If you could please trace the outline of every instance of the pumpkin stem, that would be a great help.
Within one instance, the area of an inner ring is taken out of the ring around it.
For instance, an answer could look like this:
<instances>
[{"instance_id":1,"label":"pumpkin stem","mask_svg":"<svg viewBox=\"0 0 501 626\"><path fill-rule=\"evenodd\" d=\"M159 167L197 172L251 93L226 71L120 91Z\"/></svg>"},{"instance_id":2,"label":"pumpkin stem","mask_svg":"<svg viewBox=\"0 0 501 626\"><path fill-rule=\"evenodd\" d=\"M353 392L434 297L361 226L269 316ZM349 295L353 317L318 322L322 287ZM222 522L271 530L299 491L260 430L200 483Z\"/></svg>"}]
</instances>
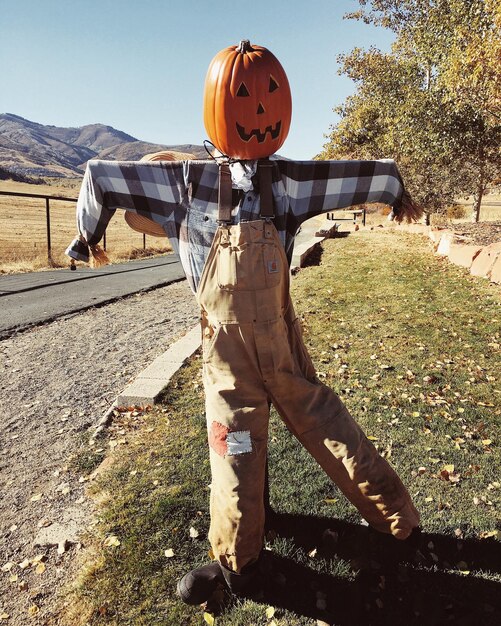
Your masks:
<instances>
[{"instance_id":1,"label":"pumpkin stem","mask_svg":"<svg viewBox=\"0 0 501 626\"><path fill-rule=\"evenodd\" d=\"M242 53L242 54L248 52L253 51L253 49L251 45L249 40L241 40L237 47L237 52Z\"/></svg>"}]
</instances>

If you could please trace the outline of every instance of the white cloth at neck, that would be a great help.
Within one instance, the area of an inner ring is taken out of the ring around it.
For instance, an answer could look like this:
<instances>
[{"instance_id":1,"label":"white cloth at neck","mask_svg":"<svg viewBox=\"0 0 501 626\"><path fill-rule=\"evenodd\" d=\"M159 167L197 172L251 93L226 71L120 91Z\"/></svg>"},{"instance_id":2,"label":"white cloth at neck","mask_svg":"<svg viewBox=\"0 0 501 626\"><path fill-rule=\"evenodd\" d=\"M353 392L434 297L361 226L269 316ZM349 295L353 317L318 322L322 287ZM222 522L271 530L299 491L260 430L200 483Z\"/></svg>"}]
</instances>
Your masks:
<instances>
[{"instance_id":1,"label":"white cloth at neck","mask_svg":"<svg viewBox=\"0 0 501 626\"><path fill-rule=\"evenodd\" d=\"M254 176L257 170L257 161L239 161L229 164L232 181L232 187L235 189L239 189L245 192L251 191L253 189L252 176Z\"/></svg>"}]
</instances>

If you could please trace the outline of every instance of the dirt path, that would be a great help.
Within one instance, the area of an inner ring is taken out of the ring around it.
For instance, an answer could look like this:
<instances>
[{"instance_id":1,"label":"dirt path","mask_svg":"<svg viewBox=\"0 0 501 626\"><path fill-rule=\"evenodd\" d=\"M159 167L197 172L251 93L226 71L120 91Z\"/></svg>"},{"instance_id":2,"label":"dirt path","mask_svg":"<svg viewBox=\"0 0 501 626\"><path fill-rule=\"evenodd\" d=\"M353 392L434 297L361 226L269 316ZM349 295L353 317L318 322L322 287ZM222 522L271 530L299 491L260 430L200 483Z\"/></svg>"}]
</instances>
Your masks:
<instances>
[{"instance_id":1,"label":"dirt path","mask_svg":"<svg viewBox=\"0 0 501 626\"><path fill-rule=\"evenodd\" d=\"M185 281L143 294L138 294L106 306L57 320L0 342L0 362L2 374L0 385L0 622L13 626L56 623L51 618L51 608L57 591L66 580L78 549L78 532L90 523L91 505L84 496L85 482L67 470L67 462L89 427L97 423L120 391L146 366L196 323L198 316L196 303Z\"/></svg>"}]
</instances>

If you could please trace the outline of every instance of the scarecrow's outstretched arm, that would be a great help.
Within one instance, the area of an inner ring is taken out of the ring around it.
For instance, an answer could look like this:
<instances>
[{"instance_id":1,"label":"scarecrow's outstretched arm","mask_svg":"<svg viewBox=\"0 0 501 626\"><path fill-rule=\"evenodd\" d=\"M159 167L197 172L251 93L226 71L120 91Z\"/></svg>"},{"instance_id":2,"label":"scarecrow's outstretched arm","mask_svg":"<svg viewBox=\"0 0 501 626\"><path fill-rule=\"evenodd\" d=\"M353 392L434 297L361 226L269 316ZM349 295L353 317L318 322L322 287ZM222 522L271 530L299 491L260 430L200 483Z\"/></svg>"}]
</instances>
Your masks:
<instances>
[{"instance_id":1,"label":"scarecrow's outstretched arm","mask_svg":"<svg viewBox=\"0 0 501 626\"><path fill-rule=\"evenodd\" d=\"M406 191L397 167L393 160L355 161L288 161L282 160L279 164L292 211L299 223L321 213L366 203L383 203L392 206L398 221L405 219L411 221L419 218L422 213L421 209L415 205Z\"/></svg>"},{"instance_id":2,"label":"scarecrow's outstretched arm","mask_svg":"<svg viewBox=\"0 0 501 626\"><path fill-rule=\"evenodd\" d=\"M133 211L156 222L166 228L174 211L184 193L183 162L162 163L158 162L123 162L91 160L87 165L77 204L77 223L79 236L75 238L67 249L65 253L76 260L89 261L89 249L96 258L106 258L96 245L102 238L110 220L117 208Z\"/></svg>"}]
</instances>

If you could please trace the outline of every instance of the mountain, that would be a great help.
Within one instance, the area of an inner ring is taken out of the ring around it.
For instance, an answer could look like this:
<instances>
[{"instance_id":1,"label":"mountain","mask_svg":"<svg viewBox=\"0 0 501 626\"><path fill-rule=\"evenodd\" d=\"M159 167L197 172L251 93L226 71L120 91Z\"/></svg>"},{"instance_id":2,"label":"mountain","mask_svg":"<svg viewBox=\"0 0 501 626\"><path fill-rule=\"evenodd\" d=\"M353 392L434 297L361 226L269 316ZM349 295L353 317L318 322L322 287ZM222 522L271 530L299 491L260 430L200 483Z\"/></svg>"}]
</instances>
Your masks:
<instances>
[{"instance_id":1,"label":"mountain","mask_svg":"<svg viewBox=\"0 0 501 626\"><path fill-rule=\"evenodd\" d=\"M115 128L101 124L92 124L79 127L66 128L40 124L10 113L0 114L0 169L21 176L75 177L83 174L88 159L101 158L111 160L138 160L145 154L162 150L170 150L194 154L199 158L207 158L203 146L190 144L171 146L141 141Z\"/></svg>"}]
</instances>

